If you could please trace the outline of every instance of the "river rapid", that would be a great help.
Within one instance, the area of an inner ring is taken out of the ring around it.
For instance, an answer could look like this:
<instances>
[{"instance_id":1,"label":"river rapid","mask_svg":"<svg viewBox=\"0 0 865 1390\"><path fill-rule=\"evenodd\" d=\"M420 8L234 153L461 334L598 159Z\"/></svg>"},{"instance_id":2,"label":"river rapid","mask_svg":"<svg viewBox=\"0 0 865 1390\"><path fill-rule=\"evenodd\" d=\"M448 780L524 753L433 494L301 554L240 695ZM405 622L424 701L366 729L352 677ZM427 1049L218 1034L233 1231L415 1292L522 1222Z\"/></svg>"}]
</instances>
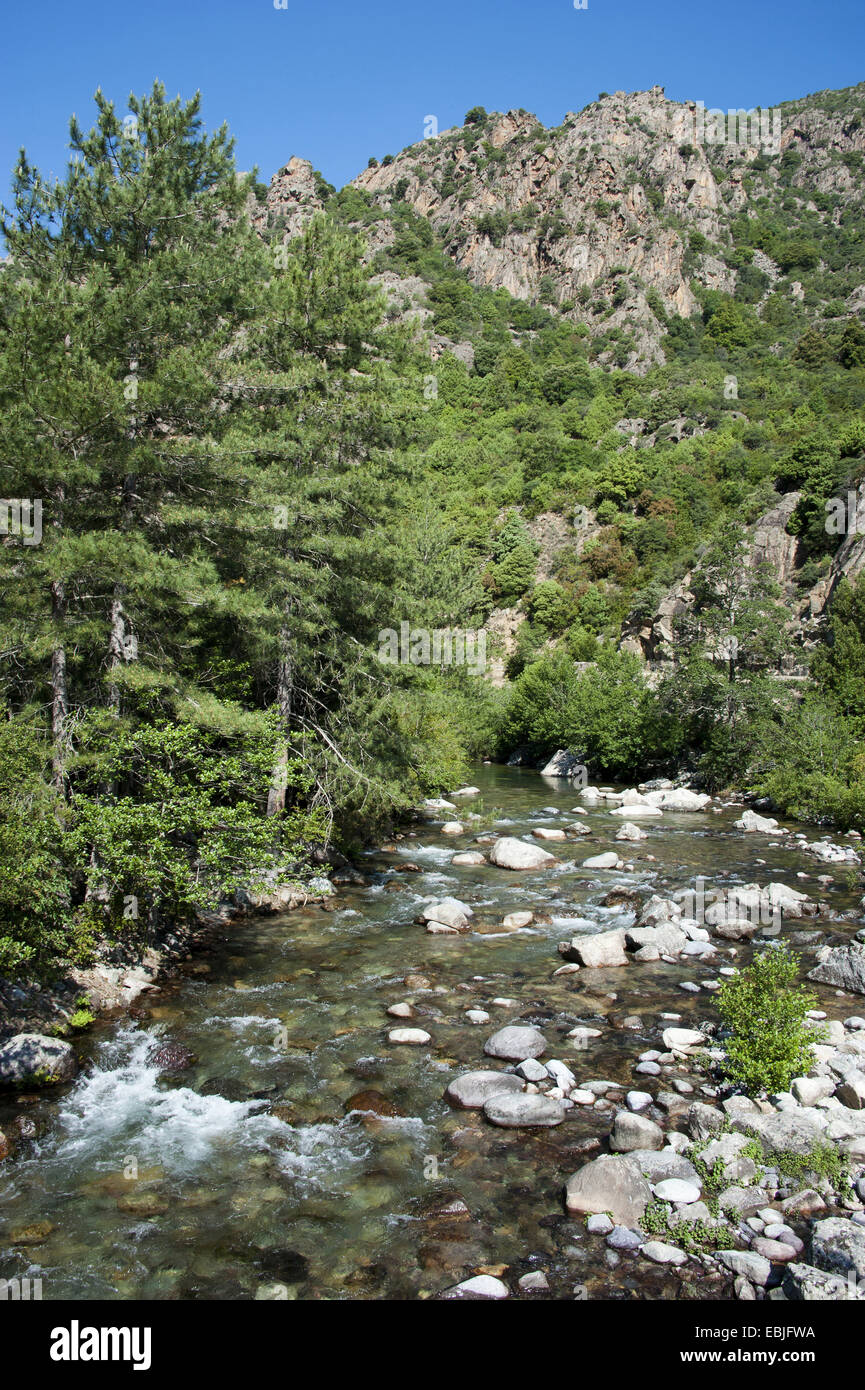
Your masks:
<instances>
[{"instance_id":1,"label":"river rapid","mask_svg":"<svg viewBox=\"0 0 865 1390\"><path fill-rule=\"evenodd\" d=\"M443 1098L448 1083L462 1071L505 1065L483 1058L483 1043L496 1029L517 1019L541 1028L549 1042L546 1057L563 1059L581 1081L600 1078L652 1090L651 1077L633 1075L640 1052L658 1046L661 1013L680 1014L684 1026L716 1018L713 991L721 967L746 962L753 948L719 940L714 960L661 961L559 975L557 945L579 931L629 925L634 913L601 902L614 885L667 895L705 877L707 888L782 881L830 904L831 916L787 922L781 930L811 958L821 941L840 941L860 925L859 896L844 866L825 868L794 843L734 829L741 806L641 822L649 838L633 845L614 842L622 821L601 807L577 818L574 787L527 770L485 766L473 774L481 795L459 809L484 816L455 838L431 823L366 857L371 886L342 889L324 906L232 922L209 952L185 963L128 1019L92 1030L79 1079L56 1093L0 1100L0 1128L26 1134L0 1170L0 1278L41 1278L43 1299L426 1299L479 1272L499 1273L516 1292L520 1275L543 1269L551 1298L716 1296L685 1275L610 1253L563 1205L563 1185L571 1173L606 1147L616 1102L574 1108L554 1130L495 1129L480 1112L455 1110ZM531 873L449 863L484 830L517 836L580 819L593 831L576 841L545 846L561 857L558 865ZM470 935L430 935L415 920L425 901L450 895L474 909ZM403 1000L415 1008L409 1024L432 1035L426 1047L390 1044L388 1007ZM165 1075L153 1058L168 1041L189 1048L195 1059L181 1074ZM583 871L584 858L616 847L632 870ZM822 1007L832 1019L850 1013L850 1000L818 986ZM519 908L536 914L530 928L503 933L500 919ZM566 1035L579 1023L600 1031L583 1051ZM469 1009L485 1010L489 1023L470 1023ZM469 1214L443 1210L458 1197Z\"/></svg>"}]
</instances>

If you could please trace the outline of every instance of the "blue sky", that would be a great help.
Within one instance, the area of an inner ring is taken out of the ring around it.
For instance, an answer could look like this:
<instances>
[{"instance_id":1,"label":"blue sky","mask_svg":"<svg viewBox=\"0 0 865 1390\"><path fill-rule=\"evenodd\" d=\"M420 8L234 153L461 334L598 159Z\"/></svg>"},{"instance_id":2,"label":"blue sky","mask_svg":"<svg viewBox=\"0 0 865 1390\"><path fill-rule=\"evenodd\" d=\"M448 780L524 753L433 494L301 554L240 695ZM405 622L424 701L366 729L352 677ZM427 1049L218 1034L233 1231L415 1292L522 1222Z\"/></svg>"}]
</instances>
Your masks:
<instances>
[{"instance_id":1,"label":"blue sky","mask_svg":"<svg viewBox=\"0 0 865 1390\"><path fill-rule=\"evenodd\" d=\"M207 126L227 121L236 138L239 167L258 166L266 179L294 153L308 158L338 187L364 168L370 155L382 156L422 138L425 115L436 115L441 129L459 122L473 104L495 109L524 106L552 125L605 90L638 90L660 83L671 98L703 100L709 108L766 106L827 87L843 87L865 79L865 15L862 0L722 0L704 4L679 0L588 0L588 9L575 11L573 0L291 0L280 11L268 0L6 0L0 68L0 189L5 189L20 145L45 172L65 169L67 122L73 110L86 128L92 123L92 95L98 85L125 111L128 92L147 90L158 76L172 95L202 91Z\"/></svg>"}]
</instances>

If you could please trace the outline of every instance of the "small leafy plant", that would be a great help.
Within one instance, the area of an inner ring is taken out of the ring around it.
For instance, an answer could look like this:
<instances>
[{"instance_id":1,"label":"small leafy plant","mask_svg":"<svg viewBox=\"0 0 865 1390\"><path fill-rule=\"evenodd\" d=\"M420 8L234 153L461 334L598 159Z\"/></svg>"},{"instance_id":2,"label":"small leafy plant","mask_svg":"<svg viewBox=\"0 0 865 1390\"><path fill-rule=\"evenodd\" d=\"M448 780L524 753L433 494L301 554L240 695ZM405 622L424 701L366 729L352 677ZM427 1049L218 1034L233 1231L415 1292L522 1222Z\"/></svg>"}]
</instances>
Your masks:
<instances>
[{"instance_id":1,"label":"small leafy plant","mask_svg":"<svg viewBox=\"0 0 865 1390\"><path fill-rule=\"evenodd\" d=\"M91 1007L89 998L82 996L76 1002L76 1007L69 1017L69 1025L73 1030L80 1031L90 1026L95 1020L96 1016Z\"/></svg>"},{"instance_id":2,"label":"small leafy plant","mask_svg":"<svg viewBox=\"0 0 865 1390\"><path fill-rule=\"evenodd\" d=\"M753 961L751 966L724 984L718 995L719 1012L732 1034L727 1040L725 1069L729 1077L749 1093L787 1091L794 1077L807 1074L814 1063L813 1043L819 1037L806 1027L806 1015L816 1004L816 998L798 982L799 960L785 944L767 950Z\"/></svg>"}]
</instances>

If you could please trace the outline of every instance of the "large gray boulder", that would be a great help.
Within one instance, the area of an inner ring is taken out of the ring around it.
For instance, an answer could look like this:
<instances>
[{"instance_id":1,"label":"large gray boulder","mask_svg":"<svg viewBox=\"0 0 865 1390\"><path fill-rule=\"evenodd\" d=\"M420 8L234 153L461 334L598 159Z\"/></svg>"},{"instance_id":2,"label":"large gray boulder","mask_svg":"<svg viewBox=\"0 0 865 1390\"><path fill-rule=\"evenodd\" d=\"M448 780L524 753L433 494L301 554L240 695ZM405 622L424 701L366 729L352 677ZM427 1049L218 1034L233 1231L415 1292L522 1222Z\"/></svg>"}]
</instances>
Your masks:
<instances>
[{"instance_id":1,"label":"large gray boulder","mask_svg":"<svg viewBox=\"0 0 865 1390\"><path fill-rule=\"evenodd\" d=\"M827 1112L811 1109L798 1109L791 1111L775 1112L771 1114L752 1113L732 1114L731 1119L733 1127L741 1132L756 1135L770 1152L790 1151L799 1155L806 1155L814 1149L814 1144L826 1138Z\"/></svg>"},{"instance_id":2,"label":"large gray boulder","mask_svg":"<svg viewBox=\"0 0 865 1390\"><path fill-rule=\"evenodd\" d=\"M628 957L625 951L626 934L622 928L604 932L573 937L570 942L559 943L558 951L566 960L574 961L587 968L628 965Z\"/></svg>"},{"instance_id":3,"label":"large gray boulder","mask_svg":"<svg viewBox=\"0 0 865 1390\"><path fill-rule=\"evenodd\" d=\"M857 1280L843 1278L837 1274L833 1274L804 1263L791 1263L785 1268L782 1289L789 1301L865 1301L865 1286L860 1286Z\"/></svg>"},{"instance_id":4,"label":"large gray boulder","mask_svg":"<svg viewBox=\"0 0 865 1390\"><path fill-rule=\"evenodd\" d=\"M554 862L554 856L540 847L514 837L505 837L498 839L493 845L489 853L490 861L497 866L512 870L531 870L548 866Z\"/></svg>"},{"instance_id":5,"label":"large gray boulder","mask_svg":"<svg viewBox=\"0 0 865 1390\"><path fill-rule=\"evenodd\" d=\"M623 1109L617 1113L609 1142L611 1149L617 1152L630 1152L634 1150L661 1150L664 1146L664 1133L658 1125L646 1117Z\"/></svg>"},{"instance_id":6,"label":"large gray boulder","mask_svg":"<svg viewBox=\"0 0 865 1390\"><path fill-rule=\"evenodd\" d=\"M696 1101L688 1109L687 1122L688 1132L693 1140L704 1141L723 1129L726 1117L717 1109L703 1102Z\"/></svg>"},{"instance_id":7,"label":"large gray boulder","mask_svg":"<svg viewBox=\"0 0 865 1390\"><path fill-rule=\"evenodd\" d=\"M62 1040L35 1033L22 1033L14 1036L0 1046L0 1086L16 1087L23 1086L30 1087L60 1083L71 1080L77 1073L78 1065L74 1050L70 1044Z\"/></svg>"},{"instance_id":8,"label":"large gray boulder","mask_svg":"<svg viewBox=\"0 0 865 1390\"><path fill-rule=\"evenodd\" d=\"M720 1250L715 1257L734 1274L743 1276L751 1282L760 1286L765 1286L769 1279L771 1271L770 1261L764 1256L749 1251L729 1250Z\"/></svg>"},{"instance_id":9,"label":"large gray boulder","mask_svg":"<svg viewBox=\"0 0 865 1390\"><path fill-rule=\"evenodd\" d=\"M488 1100L494 1096L512 1092L522 1092L524 1085L523 1080L514 1074L489 1070L478 1070L463 1074L452 1081L445 1092L445 1098L455 1107L463 1109L482 1109Z\"/></svg>"},{"instance_id":10,"label":"large gray boulder","mask_svg":"<svg viewBox=\"0 0 865 1390\"><path fill-rule=\"evenodd\" d=\"M629 1157L616 1155L603 1155L587 1164L568 1179L566 1186L566 1207L570 1214L585 1214L609 1213L616 1224L632 1227L639 1223L652 1196L651 1190L637 1165Z\"/></svg>"},{"instance_id":11,"label":"large gray boulder","mask_svg":"<svg viewBox=\"0 0 865 1390\"><path fill-rule=\"evenodd\" d=\"M850 1272L860 1280L865 1280L865 1226L846 1218L831 1217L814 1223L811 1233L811 1262L819 1268L845 1276Z\"/></svg>"},{"instance_id":12,"label":"large gray boulder","mask_svg":"<svg viewBox=\"0 0 865 1390\"><path fill-rule=\"evenodd\" d=\"M626 929L626 942L628 950L637 951L647 946L654 947L660 954L679 955L688 939L685 933L673 922L667 922L654 927L650 926L632 927Z\"/></svg>"},{"instance_id":13,"label":"large gray boulder","mask_svg":"<svg viewBox=\"0 0 865 1390\"><path fill-rule=\"evenodd\" d=\"M847 945L833 948L825 948L818 955L818 965L808 973L809 979L851 992L865 994L865 943L854 940Z\"/></svg>"}]
</instances>

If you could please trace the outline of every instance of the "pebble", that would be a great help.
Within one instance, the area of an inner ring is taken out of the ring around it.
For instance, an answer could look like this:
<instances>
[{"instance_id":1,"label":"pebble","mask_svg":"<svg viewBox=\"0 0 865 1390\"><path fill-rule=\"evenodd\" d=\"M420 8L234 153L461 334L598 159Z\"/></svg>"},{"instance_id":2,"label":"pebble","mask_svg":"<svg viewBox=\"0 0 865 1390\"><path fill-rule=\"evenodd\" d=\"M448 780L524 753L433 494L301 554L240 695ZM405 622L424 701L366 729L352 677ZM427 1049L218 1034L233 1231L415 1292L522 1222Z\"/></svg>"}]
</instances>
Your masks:
<instances>
[{"instance_id":1,"label":"pebble","mask_svg":"<svg viewBox=\"0 0 865 1390\"><path fill-rule=\"evenodd\" d=\"M543 1271L539 1270L530 1272L520 1277L518 1284L519 1288L525 1292L545 1291L549 1289L549 1282L546 1275Z\"/></svg>"},{"instance_id":2,"label":"pebble","mask_svg":"<svg viewBox=\"0 0 865 1390\"><path fill-rule=\"evenodd\" d=\"M431 1035L422 1029L396 1028L390 1031L388 1035L388 1041L393 1044L413 1045L418 1046L425 1045L431 1042Z\"/></svg>"},{"instance_id":3,"label":"pebble","mask_svg":"<svg viewBox=\"0 0 865 1390\"><path fill-rule=\"evenodd\" d=\"M490 1019L490 1015L483 1010L473 1009L466 1010L466 1018L474 1025L480 1025L489 1023Z\"/></svg>"}]
</instances>

